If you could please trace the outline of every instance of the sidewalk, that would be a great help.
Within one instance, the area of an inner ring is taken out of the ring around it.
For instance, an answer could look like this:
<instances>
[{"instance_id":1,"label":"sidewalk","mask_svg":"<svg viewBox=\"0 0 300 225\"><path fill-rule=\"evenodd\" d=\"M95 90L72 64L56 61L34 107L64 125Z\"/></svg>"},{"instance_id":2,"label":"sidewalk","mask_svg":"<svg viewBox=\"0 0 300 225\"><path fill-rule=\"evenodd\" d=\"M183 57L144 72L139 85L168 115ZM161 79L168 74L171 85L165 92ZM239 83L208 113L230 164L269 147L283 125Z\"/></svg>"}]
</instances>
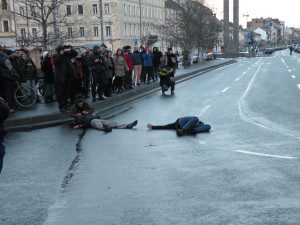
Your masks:
<instances>
[{"instance_id":1,"label":"sidewalk","mask_svg":"<svg viewBox=\"0 0 300 225\"><path fill-rule=\"evenodd\" d=\"M68 121L69 119L64 114L59 112L57 102L51 103L47 103L41 102L29 108L21 108L16 111L16 113L10 115L9 119L4 123L9 131L18 131L27 130L51 126L57 125ZM132 97L137 96L140 94L144 95L150 93L154 92L159 86L159 82L155 82L147 85L143 85L139 87L136 87L130 90L127 90L119 94L116 94L112 97L104 101L98 101L94 103L91 102L91 98L86 100L99 112L115 107L119 104L123 104L136 98L132 99ZM194 65L187 69L181 68L178 69L175 74L176 80L188 77L202 71L214 69L235 62L230 59L220 59L216 60L199 62L201 63ZM128 101L121 102L125 100Z\"/></svg>"}]
</instances>

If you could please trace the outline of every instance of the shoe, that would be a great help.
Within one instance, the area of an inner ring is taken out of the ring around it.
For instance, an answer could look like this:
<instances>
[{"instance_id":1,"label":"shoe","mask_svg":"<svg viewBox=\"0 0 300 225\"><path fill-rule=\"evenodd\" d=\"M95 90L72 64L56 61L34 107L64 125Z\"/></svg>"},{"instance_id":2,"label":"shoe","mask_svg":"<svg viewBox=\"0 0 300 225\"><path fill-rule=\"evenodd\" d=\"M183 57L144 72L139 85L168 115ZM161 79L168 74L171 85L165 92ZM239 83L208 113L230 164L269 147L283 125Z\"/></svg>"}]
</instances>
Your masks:
<instances>
[{"instance_id":1,"label":"shoe","mask_svg":"<svg viewBox=\"0 0 300 225\"><path fill-rule=\"evenodd\" d=\"M138 122L136 119L135 121L131 123L126 126L127 129L131 129L137 125L138 123Z\"/></svg>"},{"instance_id":2,"label":"shoe","mask_svg":"<svg viewBox=\"0 0 300 225\"><path fill-rule=\"evenodd\" d=\"M162 90L162 95L165 96L166 95L164 90L163 92Z\"/></svg>"},{"instance_id":3,"label":"shoe","mask_svg":"<svg viewBox=\"0 0 300 225\"><path fill-rule=\"evenodd\" d=\"M176 135L180 137L184 135L182 130L181 129L177 129L176 134L178 134Z\"/></svg>"},{"instance_id":4,"label":"shoe","mask_svg":"<svg viewBox=\"0 0 300 225\"><path fill-rule=\"evenodd\" d=\"M100 99L98 100L104 100L108 99L104 96L102 96L98 98Z\"/></svg>"},{"instance_id":5,"label":"shoe","mask_svg":"<svg viewBox=\"0 0 300 225\"><path fill-rule=\"evenodd\" d=\"M112 128L108 126L105 124L101 125L103 126L105 132L110 133L108 132L112 132Z\"/></svg>"},{"instance_id":6,"label":"shoe","mask_svg":"<svg viewBox=\"0 0 300 225\"><path fill-rule=\"evenodd\" d=\"M9 113L15 113L15 110L13 109L9 109Z\"/></svg>"},{"instance_id":7,"label":"shoe","mask_svg":"<svg viewBox=\"0 0 300 225\"><path fill-rule=\"evenodd\" d=\"M87 99L91 97L90 96L87 95L83 98Z\"/></svg>"},{"instance_id":8,"label":"shoe","mask_svg":"<svg viewBox=\"0 0 300 225\"><path fill-rule=\"evenodd\" d=\"M174 96L175 94L174 90L173 92L172 90L171 95Z\"/></svg>"},{"instance_id":9,"label":"shoe","mask_svg":"<svg viewBox=\"0 0 300 225\"><path fill-rule=\"evenodd\" d=\"M92 102L96 102L96 97L93 97L92 100Z\"/></svg>"}]
</instances>

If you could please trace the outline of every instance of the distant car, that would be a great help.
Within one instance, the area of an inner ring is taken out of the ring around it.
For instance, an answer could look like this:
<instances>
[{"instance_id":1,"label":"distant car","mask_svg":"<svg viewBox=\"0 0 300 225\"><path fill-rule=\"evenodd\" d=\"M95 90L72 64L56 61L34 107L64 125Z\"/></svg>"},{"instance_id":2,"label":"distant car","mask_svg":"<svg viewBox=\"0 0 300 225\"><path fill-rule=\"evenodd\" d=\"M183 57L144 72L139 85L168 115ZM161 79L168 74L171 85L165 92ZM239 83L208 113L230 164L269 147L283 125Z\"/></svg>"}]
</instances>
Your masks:
<instances>
[{"instance_id":1,"label":"distant car","mask_svg":"<svg viewBox=\"0 0 300 225\"><path fill-rule=\"evenodd\" d=\"M212 53L207 53L205 56L205 60L212 60L216 59L216 57L215 53L211 52Z\"/></svg>"}]
</instances>

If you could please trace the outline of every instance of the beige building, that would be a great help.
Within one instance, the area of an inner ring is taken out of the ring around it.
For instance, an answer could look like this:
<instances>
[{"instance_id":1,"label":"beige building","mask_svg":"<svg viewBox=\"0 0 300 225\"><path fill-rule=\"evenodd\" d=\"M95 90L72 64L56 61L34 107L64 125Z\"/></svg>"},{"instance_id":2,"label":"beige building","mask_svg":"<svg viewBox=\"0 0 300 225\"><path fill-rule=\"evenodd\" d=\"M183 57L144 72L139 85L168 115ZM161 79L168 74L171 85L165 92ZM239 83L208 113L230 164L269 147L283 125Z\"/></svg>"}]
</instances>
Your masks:
<instances>
[{"instance_id":1,"label":"beige building","mask_svg":"<svg viewBox=\"0 0 300 225\"><path fill-rule=\"evenodd\" d=\"M160 25L164 24L165 12L165 0L70 0L66 0L57 10L56 26L52 24L48 26L48 35L49 39L53 39L54 46L60 43L76 46L91 46L95 44L99 44L103 41L107 45L114 51L118 48L127 45L131 46L149 43L159 47L163 47L163 41L159 31ZM15 42L16 38L19 45L26 46L28 43L37 42L37 45L42 36L42 27L32 20L26 18L34 16L38 7L29 4L25 5L24 1L12 0L0 0L7 3L7 7L12 10L1 14L0 37L5 29L5 35L17 36L17 38L8 37ZM102 21L99 5L102 1ZM54 17L51 14L49 22L52 22ZM7 22L9 27L9 32L7 32ZM54 32L54 27L56 27L57 32Z\"/></svg>"},{"instance_id":2,"label":"beige building","mask_svg":"<svg viewBox=\"0 0 300 225\"><path fill-rule=\"evenodd\" d=\"M15 37L12 20L12 16L9 10L10 10L10 2L7 0L1 0L0 3L0 45L11 47L16 45Z\"/></svg>"}]
</instances>

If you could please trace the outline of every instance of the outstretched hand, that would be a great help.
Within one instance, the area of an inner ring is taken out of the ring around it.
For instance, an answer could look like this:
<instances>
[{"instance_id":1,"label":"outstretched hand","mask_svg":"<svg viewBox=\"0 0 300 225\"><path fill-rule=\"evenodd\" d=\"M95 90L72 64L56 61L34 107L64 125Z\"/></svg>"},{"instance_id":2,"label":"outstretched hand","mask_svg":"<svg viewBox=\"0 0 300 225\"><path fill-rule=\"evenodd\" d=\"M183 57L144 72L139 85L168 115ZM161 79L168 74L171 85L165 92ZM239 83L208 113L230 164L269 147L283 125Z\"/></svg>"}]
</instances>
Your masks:
<instances>
[{"instance_id":1,"label":"outstretched hand","mask_svg":"<svg viewBox=\"0 0 300 225\"><path fill-rule=\"evenodd\" d=\"M147 126L149 130L152 130L153 125L152 124L148 124Z\"/></svg>"}]
</instances>

